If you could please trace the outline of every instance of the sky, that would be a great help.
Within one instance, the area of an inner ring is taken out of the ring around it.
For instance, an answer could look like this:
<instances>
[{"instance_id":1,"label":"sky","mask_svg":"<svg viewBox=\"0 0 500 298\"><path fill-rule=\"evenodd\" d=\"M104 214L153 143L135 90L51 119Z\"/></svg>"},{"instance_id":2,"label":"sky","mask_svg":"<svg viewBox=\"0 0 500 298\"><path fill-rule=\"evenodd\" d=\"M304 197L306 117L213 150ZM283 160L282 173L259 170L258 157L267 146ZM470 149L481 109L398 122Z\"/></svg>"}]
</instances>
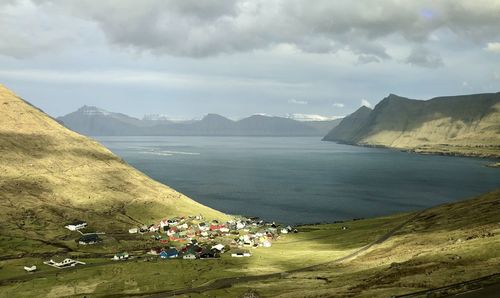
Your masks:
<instances>
[{"instance_id":1,"label":"sky","mask_svg":"<svg viewBox=\"0 0 500 298\"><path fill-rule=\"evenodd\" d=\"M284 116L293 115L306 119L347 115L363 105L373 107L390 93L417 99L427 99L438 96L492 92L500 92L500 0L423 0L419 1L391 0L372 1L368 0L253 0L84 0L76 1L54 0L0 0L0 82L54 117L64 115L84 105L91 105L141 118L144 114L162 114L174 119L197 119L208 113L217 113L236 119L255 114Z\"/></svg>"}]
</instances>

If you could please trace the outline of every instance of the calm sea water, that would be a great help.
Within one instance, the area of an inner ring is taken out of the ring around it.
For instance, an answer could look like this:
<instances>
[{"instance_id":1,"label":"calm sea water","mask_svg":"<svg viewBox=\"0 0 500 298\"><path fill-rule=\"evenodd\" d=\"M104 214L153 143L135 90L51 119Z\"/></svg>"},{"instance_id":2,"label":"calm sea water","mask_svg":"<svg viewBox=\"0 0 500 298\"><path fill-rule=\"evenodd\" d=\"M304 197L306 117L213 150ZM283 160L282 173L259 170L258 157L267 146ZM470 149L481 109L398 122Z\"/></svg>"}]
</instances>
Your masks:
<instances>
[{"instance_id":1,"label":"calm sea water","mask_svg":"<svg viewBox=\"0 0 500 298\"><path fill-rule=\"evenodd\" d=\"M249 215L291 224L325 222L355 218L364 218L418 209L458 200L483 193L500 187L500 169L486 168L487 160L468 158L437 156L425 156L389 150L358 147L325 142L313 137L296 138L240 137L96 137L99 141L130 164L153 178L174 188L201 203L227 213Z\"/></svg>"}]
</instances>

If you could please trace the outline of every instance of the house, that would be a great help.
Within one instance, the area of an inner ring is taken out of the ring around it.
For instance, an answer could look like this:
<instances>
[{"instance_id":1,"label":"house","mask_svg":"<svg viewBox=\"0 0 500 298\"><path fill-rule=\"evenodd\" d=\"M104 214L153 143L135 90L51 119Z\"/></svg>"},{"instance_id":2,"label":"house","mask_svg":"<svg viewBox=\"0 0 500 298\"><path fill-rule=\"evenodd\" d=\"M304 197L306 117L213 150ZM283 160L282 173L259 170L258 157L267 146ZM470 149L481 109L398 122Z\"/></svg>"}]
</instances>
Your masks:
<instances>
[{"instance_id":1,"label":"house","mask_svg":"<svg viewBox=\"0 0 500 298\"><path fill-rule=\"evenodd\" d=\"M148 231L151 232L158 232L159 230L159 226L157 225L151 225L148 227Z\"/></svg>"},{"instance_id":2,"label":"house","mask_svg":"<svg viewBox=\"0 0 500 298\"><path fill-rule=\"evenodd\" d=\"M121 252L123 253L118 253L114 255L113 260L117 261L118 260L127 260L129 258L129 254L126 252Z\"/></svg>"},{"instance_id":3,"label":"house","mask_svg":"<svg viewBox=\"0 0 500 298\"><path fill-rule=\"evenodd\" d=\"M251 255L251 253L247 250L235 250L231 252L231 257L250 257Z\"/></svg>"},{"instance_id":4,"label":"house","mask_svg":"<svg viewBox=\"0 0 500 298\"><path fill-rule=\"evenodd\" d=\"M342 230L346 230L349 228L346 226L342 226L341 230L342 228Z\"/></svg>"},{"instance_id":5,"label":"house","mask_svg":"<svg viewBox=\"0 0 500 298\"><path fill-rule=\"evenodd\" d=\"M44 264L60 269L64 268L73 267L77 265L78 264L86 264L83 262L77 261L70 258L64 257L59 257L57 256L52 258L48 261L44 262Z\"/></svg>"},{"instance_id":6,"label":"house","mask_svg":"<svg viewBox=\"0 0 500 298\"><path fill-rule=\"evenodd\" d=\"M101 240L98 236L97 234L86 234L84 235L83 235L79 238L78 243L82 245L90 245L95 244L101 242Z\"/></svg>"},{"instance_id":7,"label":"house","mask_svg":"<svg viewBox=\"0 0 500 298\"><path fill-rule=\"evenodd\" d=\"M168 248L170 249L163 250L160 254L160 258L164 259L169 258L176 258L178 257L178 253L177 249L173 248Z\"/></svg>"},{"instance_id":8,"label":"house","mask_svg":"<svg viewBox=\"0 0 500 298\"><path fill-rule=\"evenodd\" d=\"M196 255L193 253L187 253L183 255L182 258L188 260L192 260L196 259Z\"/></svg>"},{"instance_id":9,"label":"house","mask_svg":"<svg viewBox=\"0 0 500 298\"><path fill-rule=\"evenodd\" d=\"M168 228L169 227L169 223L167 219L163 219L165 220L161 220L160 223L160 228L164 230L165 230L165 226L166 227Z\"/></svg>"},{"instance_id":10,"label":"house","mask_svg":"<svg viewBox=\"0 0 500 298\"><path fill-rule=\"evenodd\" d=\"M148 254L153 255L158 255L160 254L162 250L159 248L151 248L149 252L148 253Z\"/></svg>"},{"instance_id":11,"label":"house","mask_svg":"<svg viewBox=\"0 0 500 298\"><path fill-rule=\"evenodd\" d=\"M218 244L211 247L213 248L210 249L214 250L214 249L218 251L220 253L224 253L225 249L225 246L222 244Z\"/></svg>"},{"instance_id":12,"label":"house","mask_svg":"<svg viewBox=\"0 0 500 298\"><path fill-rule=\"evenodd\" d=\"M33 272L37 270L37 267L35 265L28 267L29 266L24 266L24 270L28 272Z\"/></svg>"},{"instance_id":13,"label":"house","mask_svg":"<svg viewBox=\"0 0 500 298\"><path fill-rule=\"evenodd\" d=\"M203 232L204 231L208 231L210 228L206 223L202 222L198 224L198 226L199 230Z\"/></svg>"},{"instance_id":14,"label":"house","mask_svg":"<svg viewBox=\"0 0 500 298\"><path fill-rule=\"evenodd\" d=\"M131 234L135 234L138 233L138 228L132 228L127 231Z\"/></svg>"},{"instance_id":15,"label":"house","mask_svg":"<svg viewBox=\"0 0 500 298\"><path fill-rule=\"evenodd\" d=\"M208 259L219 258L220 256L218 252L214 249L202 249L204 250L199 253L199 258L202 259Z\"/></svg>"},{"instance_id":16,"label":"house","mask_svg":"<svg viewBox=\"0 0 500 298\"><path fill-rule=\"evenodd\" d=\"M284 234L288 234L289 230L288 232L288 229L284 228L282 230L281 228L281 233Z\"/></svg>"},{"instance_id":17,"label":"house","mask_svg":"<svg viewBox=\"0 0 500 298\"><path fill-rule=\"evenodd\" d=\"M74 231L87 227L87 223L83 221L79 220L74 222L73 222L66 225L65 224L65 228L70 229L68 230Z\"/></svg>"},{"instance_id":18,"label":"house","mask_svg":"<svg viewBox=\"0 0 500 298\"><path fill-rule=\"evenodd\" d=\"M240 230L244 228L245 228L246 224L244 222L238 221L236 224L236 229Z\"/></svg>"}]
</instances>

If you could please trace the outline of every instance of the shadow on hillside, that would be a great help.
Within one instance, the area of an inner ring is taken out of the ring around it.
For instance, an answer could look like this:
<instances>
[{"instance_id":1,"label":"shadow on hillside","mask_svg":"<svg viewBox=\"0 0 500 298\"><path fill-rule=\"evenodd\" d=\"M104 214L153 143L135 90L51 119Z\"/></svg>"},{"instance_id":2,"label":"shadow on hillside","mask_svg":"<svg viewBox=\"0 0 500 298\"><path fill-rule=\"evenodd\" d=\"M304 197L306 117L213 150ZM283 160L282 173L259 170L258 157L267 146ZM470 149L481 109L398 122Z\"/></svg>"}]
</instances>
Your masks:
<instances>
[{"instance_id":1,"label":"shadow on hillside","mask_svg":"<svg viewBox=\"0 0 500 298\"><path fill-rule=\"evenodd\" d=\"M19 154L27 157L25 158L43 158L50 155L58 156L60 154L69 154L78 157L89 159L93 159L97 161L113 161L111 160L122 162L120 158L103 150L98 150L91 148L86 148L90 143L82 142L81 144L75 143L70 139L67 144L75 145L68 150L64 148L65 144L49 135L14 133L0 133L0 152L3 158L8 159L16 158Z\"/></svg>"},{"instance_id":2,"label":"shadow on hillside","mask_svg":"<svg viewBox=\"0 0 500 298\"><path fill-rule=\"evenodd\" d=\"M12 199L18 200L22 200L26 196L30 196L38 198L53 191L49 188L50 184L48 181L42 180L37 180L22 178L16 178L14 179L3 179L0 182L0 193L2 197L6 197Z\"/></svg>"},{"instance_id":3,"label":"shadow on hillside","mask_svg":"<svg viewBox=\"0 0 500 298\"><path fill-rule=\"evenodd\" d=\"M22 155L33 158L41 158L54 152L56 143L52 137L45 135L35 134L7 133L0 133L0 153L2 154L2 158L7 158L12 155Z\"/></svg>"},{"instance_id":4,"label":"shadow on hillside","mask_svg":"<svg viewBox=\"0 0 500 298\"><path fill-rule=\"evenodd\" d=\"M106 152L102 152L97 150L93 150L84 148L75 148L71 150L71 154L81 157L89 159L94 159L97 161L115 161L122 162L122 159L112 154L110 154Z\"/></svg>"}]
</instances>

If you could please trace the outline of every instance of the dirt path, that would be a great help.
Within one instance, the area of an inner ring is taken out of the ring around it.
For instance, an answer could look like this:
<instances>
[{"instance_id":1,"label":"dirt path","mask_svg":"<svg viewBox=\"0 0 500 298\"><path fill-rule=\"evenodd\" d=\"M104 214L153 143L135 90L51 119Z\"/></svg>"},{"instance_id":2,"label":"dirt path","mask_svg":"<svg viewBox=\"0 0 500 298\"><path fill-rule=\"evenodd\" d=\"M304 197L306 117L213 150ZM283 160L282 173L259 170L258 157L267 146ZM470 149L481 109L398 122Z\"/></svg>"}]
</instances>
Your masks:
<instances>
[{"instance_id":1,"label":"dirt path","mask_svg":"<svg viewBox=\"0 0 500 298\"><path fill-rule=\"evenodd\" d=\"M392 229L373 242L363 247L352 253L338 259L324 263L319 264L293 270L275 273L261 275L234 277L217 279L206 283L203 285L197 287L187 288L175 290L150 293L145 293L134 295L130 295L127 297L142 296L150 298L159 298L192 293L199 293L221 289L228 288L236 284L256 281L260 281L275 278L281 278L286 276L289 274L313 270L324 266L338 264L358 256L369 249L373 246L383 243L406 225L414 220L426 210L415 213L411 218L410 218ZM126 295L120 294L112 297L126 297Z\"/></svg>"}]
</instances>

